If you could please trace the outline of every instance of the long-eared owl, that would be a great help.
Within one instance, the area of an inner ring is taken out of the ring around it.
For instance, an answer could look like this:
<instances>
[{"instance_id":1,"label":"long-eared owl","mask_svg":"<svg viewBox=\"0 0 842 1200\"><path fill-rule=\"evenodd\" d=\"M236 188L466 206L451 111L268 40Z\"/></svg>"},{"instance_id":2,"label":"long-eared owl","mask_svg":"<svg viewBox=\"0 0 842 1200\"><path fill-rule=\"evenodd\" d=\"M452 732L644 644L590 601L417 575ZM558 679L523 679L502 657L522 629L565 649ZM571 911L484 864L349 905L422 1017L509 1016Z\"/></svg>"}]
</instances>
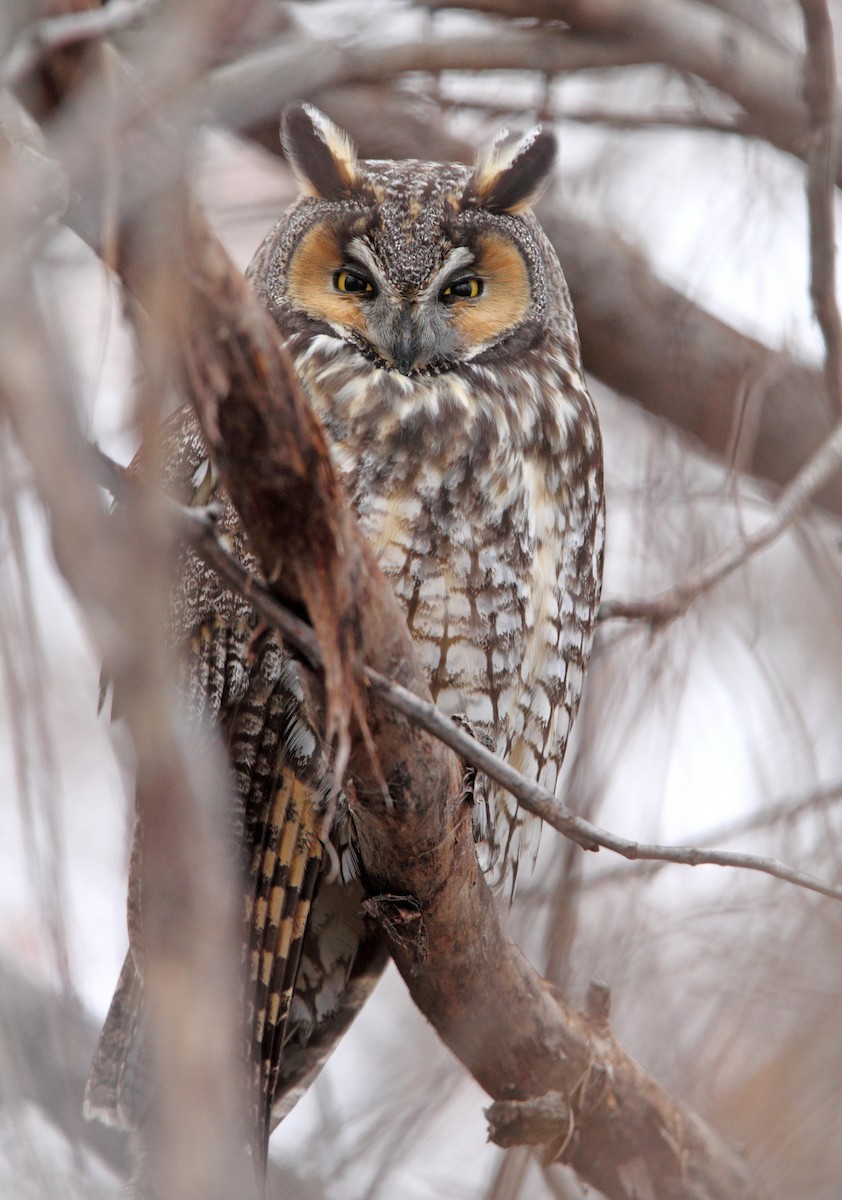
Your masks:
<instances>
[{"instance_id":1,"label":"long-eared owl","mask_svg":"<svg viewBox=\"0 0 842 1200\"><path fill-rule=\"evenodd\" d=\"M310 403L324 424L334 459L360 521L403 608L439 708L458 715L517 769L553 790L580 698L600 592L603 540L601 436L582 373L575 321L560 264L530 209L548 181L555 154L555 137L540 128L518 141L502 135L470 166L358 160L348 137L312 106L294 105L285 114L282 140L303 194L266 237L248 273L281 332ZM263 1160L270 1127L324 1057L367 993L382 963L381 943L359 914L364 885L355 868L353 807L340 804L328 829L330 766L311 722L294 662L273 633L259 630L254 612L186 547L170 620L189 709L196 720L215 719L227 740L237 790L236 835L241 842L245 885L246 1055L251 1065L252 1143ZM143 1071L143 985L134 950L130 949L88 1084L87 1111L113 1123L136 1128L150 1099ZM182 409L164 429L166 476L172 492L190 504L220 503L220 526L242 561L257 570L232 505L220 488L193 417ZM522 849L522 818L511 798L479 777L477 809L491 813L482 835L494 858L515 868Z\"/></svg>"}]
</instances>

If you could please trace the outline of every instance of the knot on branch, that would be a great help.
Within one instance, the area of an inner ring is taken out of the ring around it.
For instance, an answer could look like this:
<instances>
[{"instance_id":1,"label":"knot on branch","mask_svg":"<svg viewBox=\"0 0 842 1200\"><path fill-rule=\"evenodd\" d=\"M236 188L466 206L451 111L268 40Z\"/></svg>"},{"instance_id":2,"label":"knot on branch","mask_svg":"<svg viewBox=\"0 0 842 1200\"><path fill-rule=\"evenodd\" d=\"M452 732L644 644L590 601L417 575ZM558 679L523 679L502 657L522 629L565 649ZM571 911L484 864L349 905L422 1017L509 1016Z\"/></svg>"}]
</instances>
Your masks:
<instances>
[{"instance_id":1,"label":"knot on branch","mask_svg":"<svg viewBox=\"0 0 842 1200\"><path fill-rule=\"evenodd\" d=\"M410 972L415 976L424 967L427 955L427 932L419 899L409 895L384 894L363 900L362 907L364 912L373 917L384 929L391 941L410 955Z\"/></svg>"},{"instance_id":2,"label":"knot on branch","mask_svg":"<svg viewBox=\"0 0 842 1200\"><path fill-rule=\"evenodd\" d=\"M608 1031L611 1002L611 994L608 985L602 981L594 979L590 982L586 996L583 1014L590 1024L600 1031Z\"/></svg>"},{"instance_id":3,"label":"knot on branch","mask_svg":"<svg viewBox=\"0 0 842 1200\"><path fill-rule=\"evenodd\" d=\"M544 1162L549 1163L559 1158L570 1141L574 1123L573 1112L566 1097L561 1092L550 1092L541 1097L518 1100L497 1101L484 1110L489 1126L489 1140L500 1147L509 1148L518 1145L544 1146Z\"/></svg>"}]
</instances>

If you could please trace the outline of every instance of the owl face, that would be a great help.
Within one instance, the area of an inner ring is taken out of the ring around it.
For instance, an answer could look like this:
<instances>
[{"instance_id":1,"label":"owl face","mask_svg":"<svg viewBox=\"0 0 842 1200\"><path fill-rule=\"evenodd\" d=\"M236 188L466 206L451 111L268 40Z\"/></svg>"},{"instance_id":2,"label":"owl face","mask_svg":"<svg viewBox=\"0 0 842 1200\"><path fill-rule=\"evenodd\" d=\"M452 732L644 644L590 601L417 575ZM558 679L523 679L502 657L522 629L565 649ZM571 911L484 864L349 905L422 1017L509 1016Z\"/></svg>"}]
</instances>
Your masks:
<instances>
[{"instance_id":1,"label":"owl face","mask_svg":"<svg viewBox=\"0 0 842 1200\"><path fill-rule=\"evenodd\" d=\"M286 306L315 333L321 330L353 344L376 367L414 377L440 374L488 353L519 334L521 344L541 328L547 287L529 208L546 185L555 156L555 138L538 129L513 146L500 136L473 167L412 162L359 162L346 135L310 105L297 105L286 111L283 129L285 149L304 193L289 221L287 252L275 266L282 274Z\"/></svg>"}]
</instances>

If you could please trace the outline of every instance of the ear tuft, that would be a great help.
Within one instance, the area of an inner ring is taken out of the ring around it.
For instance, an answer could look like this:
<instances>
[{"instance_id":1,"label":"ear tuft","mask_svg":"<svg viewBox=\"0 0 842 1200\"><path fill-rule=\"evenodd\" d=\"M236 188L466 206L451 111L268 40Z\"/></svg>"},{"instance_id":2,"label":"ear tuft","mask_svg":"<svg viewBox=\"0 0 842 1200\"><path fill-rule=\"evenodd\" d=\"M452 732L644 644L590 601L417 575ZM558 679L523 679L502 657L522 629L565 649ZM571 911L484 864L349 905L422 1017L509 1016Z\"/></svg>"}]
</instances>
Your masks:
<instances>
[{"instance_id":1,"label":"ear tuft","mask_svg":"<svg viewBox=\"0 0 842 1200\"><path fill-rule=\"evenodd\" d=\"M349 136L318 109L308 103L293 103L285 109L281 123L281 139L284 150L300 187L304 193L328 200L343 200L353 193L356 182L356 150Z\"/></svg>"},{"instance_id":2,"label":"ear tuft","mask_svg":"<svg viewBox=\"0 0 842 1200\"><path fill-rule=\"evenodd\" d=\"M519 140L514 140L506 129L500 131L491 144L480 151L470 180L463 196L463 207L480 207L494 213L520 213L533 206L540 198L549 183L557 152L557 141L554 133L539 126Z\"/></svg>"}]
</instances>

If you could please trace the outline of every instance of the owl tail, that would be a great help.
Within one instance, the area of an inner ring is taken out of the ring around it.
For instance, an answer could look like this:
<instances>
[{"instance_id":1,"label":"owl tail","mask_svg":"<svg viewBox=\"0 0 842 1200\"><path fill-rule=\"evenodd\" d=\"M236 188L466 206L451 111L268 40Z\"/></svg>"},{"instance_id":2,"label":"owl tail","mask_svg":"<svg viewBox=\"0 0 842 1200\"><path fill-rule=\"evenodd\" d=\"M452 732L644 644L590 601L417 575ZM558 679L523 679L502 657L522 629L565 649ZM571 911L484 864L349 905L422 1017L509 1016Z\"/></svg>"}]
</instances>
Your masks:
<instances>
[{"instance_id":1,"label":"owl tail","mask_svg":"<svg viewBox=\"0 0 842 1200\"><path fill-rule=\"evenodd\" d=\"M313 789L288 771L270 800L262 838L256 839L253 860L254 896L249 915L249 1009L250 1013L252 1098L255 1155L259 1167L265 1168L273 1109L292 997L299 967L304 936L322 864L327 816L314 802Z\"/></svg>"}]
</instances>

